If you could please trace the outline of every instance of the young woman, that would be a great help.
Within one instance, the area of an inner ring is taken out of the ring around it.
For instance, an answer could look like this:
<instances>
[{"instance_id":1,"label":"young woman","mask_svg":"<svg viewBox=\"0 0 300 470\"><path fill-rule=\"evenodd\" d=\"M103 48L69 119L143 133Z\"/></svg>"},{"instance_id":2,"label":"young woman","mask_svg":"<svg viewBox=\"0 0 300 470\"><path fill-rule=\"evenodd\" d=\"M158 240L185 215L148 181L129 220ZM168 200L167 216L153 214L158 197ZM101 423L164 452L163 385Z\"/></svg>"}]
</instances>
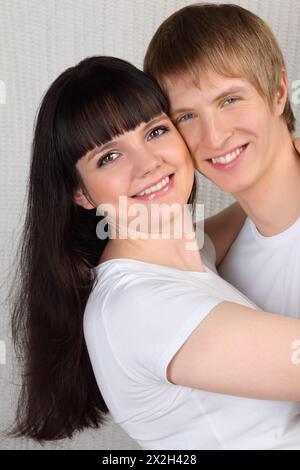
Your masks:
<instances>
[{"instance_id":1,"label":"young woman","mask_svg":"<svg viewBox=\"0 0 300 470\"><path fill-rule=\"evenodd\" d=\"M25 373L17 420L17 433L42 440L70 437L77 430L103 423L108 410L129 435L145 449L195 449L300 448L300 381L299 359L300 320L259 311L250 301L217 275L213 268L214 254L211 244L201 255L197 249L197 237L188 216L181 237L174 236L186 213L186 202L193 202L195 185L193 164L184 142L168 117L168 104L158 85L146 75L125 61L108 57L92 57L84 60L60 75L46 93L38 114L34 138L29 187L28 210L21 255L20 289L14 305L13 335L24 356ZM164 208L176 207L169 217L168 234L161 212L155 232L145 222L152 221L151 209L164 204ZM138 208L145 216L137 225L134 216ZM111 237L102 236L106 229ZM96 209L101 208L101 218Z\"/></svg>"}]
</instances>

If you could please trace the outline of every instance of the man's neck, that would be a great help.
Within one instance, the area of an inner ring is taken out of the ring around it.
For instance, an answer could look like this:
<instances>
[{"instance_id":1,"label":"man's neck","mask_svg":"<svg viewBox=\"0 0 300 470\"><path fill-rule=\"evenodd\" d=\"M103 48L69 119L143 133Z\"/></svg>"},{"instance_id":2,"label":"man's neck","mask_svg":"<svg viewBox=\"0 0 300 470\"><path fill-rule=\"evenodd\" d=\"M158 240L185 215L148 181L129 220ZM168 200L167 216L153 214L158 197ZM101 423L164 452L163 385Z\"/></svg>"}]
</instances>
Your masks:
<instances>
[{"instance_id":1,"label":"man's neck","mask_svg":"<svg viewBox=\"0 0 300 470\"><path fill-rule=\"evenodd\" d=\"M265 236L273 236L289 228L300 216L300 157L294 148L292 138L288 132L283 135L279 151L277 149L272 160L272 164L259 181L258 181L245 191L234 195L244 210L255 224L259 232Z\"/></svg>"}]
</instances>

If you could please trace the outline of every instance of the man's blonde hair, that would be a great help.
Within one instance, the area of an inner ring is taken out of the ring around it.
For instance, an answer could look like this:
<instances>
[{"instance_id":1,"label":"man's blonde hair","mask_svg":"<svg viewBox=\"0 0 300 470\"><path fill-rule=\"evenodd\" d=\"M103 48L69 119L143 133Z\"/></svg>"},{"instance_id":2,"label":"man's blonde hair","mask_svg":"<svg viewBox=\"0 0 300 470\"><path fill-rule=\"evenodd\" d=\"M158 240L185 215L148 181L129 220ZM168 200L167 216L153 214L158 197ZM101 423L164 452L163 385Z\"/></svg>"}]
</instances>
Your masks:
<instances>
[{"instance_id":1,"label":"man's blonde hair","mask_svg":"<svg viewBox=\"0 0 300 470\"><path fill-rule=\"evenodd\" d=\"M268 102L272 110L274 101L280 83L283 69L286 69L282 53L270 28L261 18L240 6L228 4L195 4L183 8L173 14L162 23L151 40L144 61L144 71L154 77L163 87L165 78L189 73L195 82L199 83L199 72L212 70L221 75L229 77L239 77L246 78ZM292 110L289 98L287 99L283 114L284 119L290 132L295 131L295 117Z\"/></svg>"}]
</instances>

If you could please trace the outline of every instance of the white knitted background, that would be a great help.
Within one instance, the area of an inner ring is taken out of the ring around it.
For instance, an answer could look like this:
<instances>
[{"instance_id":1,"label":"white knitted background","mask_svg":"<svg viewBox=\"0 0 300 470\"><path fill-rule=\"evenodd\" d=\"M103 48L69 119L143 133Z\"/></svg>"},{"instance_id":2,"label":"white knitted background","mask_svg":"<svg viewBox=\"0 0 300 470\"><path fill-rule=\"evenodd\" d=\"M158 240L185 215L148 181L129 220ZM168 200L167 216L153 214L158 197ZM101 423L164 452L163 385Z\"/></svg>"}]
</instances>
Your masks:
<instances>
[{"instance_id":1,"label":"white knitted background","mask_svg":"<svg viewBox=\"0 0 300 470\"><path fill-rule=\"evenodd\" d=\"M12 421L19 378L15 369L8 323L8 309L5 300L13 256L24 215L26 183L29 168L30 150L35 114L42 96L50 84L63 70L88 56L105 54L123 58L141 67L147 44L160 23L172 12L192 2L183 0L0 0L0 209L1 213L0 234L1 299L0 324L0 431L4 431ZM278 39L285 56L290 84L297 87L290 92L294 94L294 111L300 120L300 91L296 80L300 80L300 0L243 0L234 2L258 14L270 24ZM59 449L132 449L139 448L118 426L111 423L98 431L86 431L69 440L48 444L44 448ZM205 202L206 214L217 212L232 200L201 177L200 199ZM41 447L27 439L13 439L0 434L0 449L33 449Z\"/></svg>"}]
</instances>

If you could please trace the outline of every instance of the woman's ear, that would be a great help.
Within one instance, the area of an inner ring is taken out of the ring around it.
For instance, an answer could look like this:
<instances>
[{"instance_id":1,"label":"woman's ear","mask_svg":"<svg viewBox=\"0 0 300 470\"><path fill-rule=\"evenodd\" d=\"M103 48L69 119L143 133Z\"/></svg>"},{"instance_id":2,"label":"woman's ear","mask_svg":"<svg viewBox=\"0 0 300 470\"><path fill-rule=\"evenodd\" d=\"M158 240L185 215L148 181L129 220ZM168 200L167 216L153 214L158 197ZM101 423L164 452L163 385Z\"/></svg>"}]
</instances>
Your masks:
<instances>
[{"instance_id":1,"label":"woman's ear","mask_svg":"<svg viewBox=\"0 0 300 470\"><path fill-rule=\"evenodd\" d=\"M280 116L283 114L287 99L288 95L288 87L287 74L285 69L283 67L282 71L280 83L278 88L277 91L275 99L275 106L278 116Z\"/></svg>"},{"instance_id":2,"label":"woman's ear","mask_svg":"<svg viewBox=\"0 0 300 470\"><path fill-rule=\"evenodd\" d=\"M73 194L73 199L76 204L82 207L87 210L94 209L94 207L89 201L83 192L83 191L80 187L76 189Z\"/></svg>"}]
</instances>

